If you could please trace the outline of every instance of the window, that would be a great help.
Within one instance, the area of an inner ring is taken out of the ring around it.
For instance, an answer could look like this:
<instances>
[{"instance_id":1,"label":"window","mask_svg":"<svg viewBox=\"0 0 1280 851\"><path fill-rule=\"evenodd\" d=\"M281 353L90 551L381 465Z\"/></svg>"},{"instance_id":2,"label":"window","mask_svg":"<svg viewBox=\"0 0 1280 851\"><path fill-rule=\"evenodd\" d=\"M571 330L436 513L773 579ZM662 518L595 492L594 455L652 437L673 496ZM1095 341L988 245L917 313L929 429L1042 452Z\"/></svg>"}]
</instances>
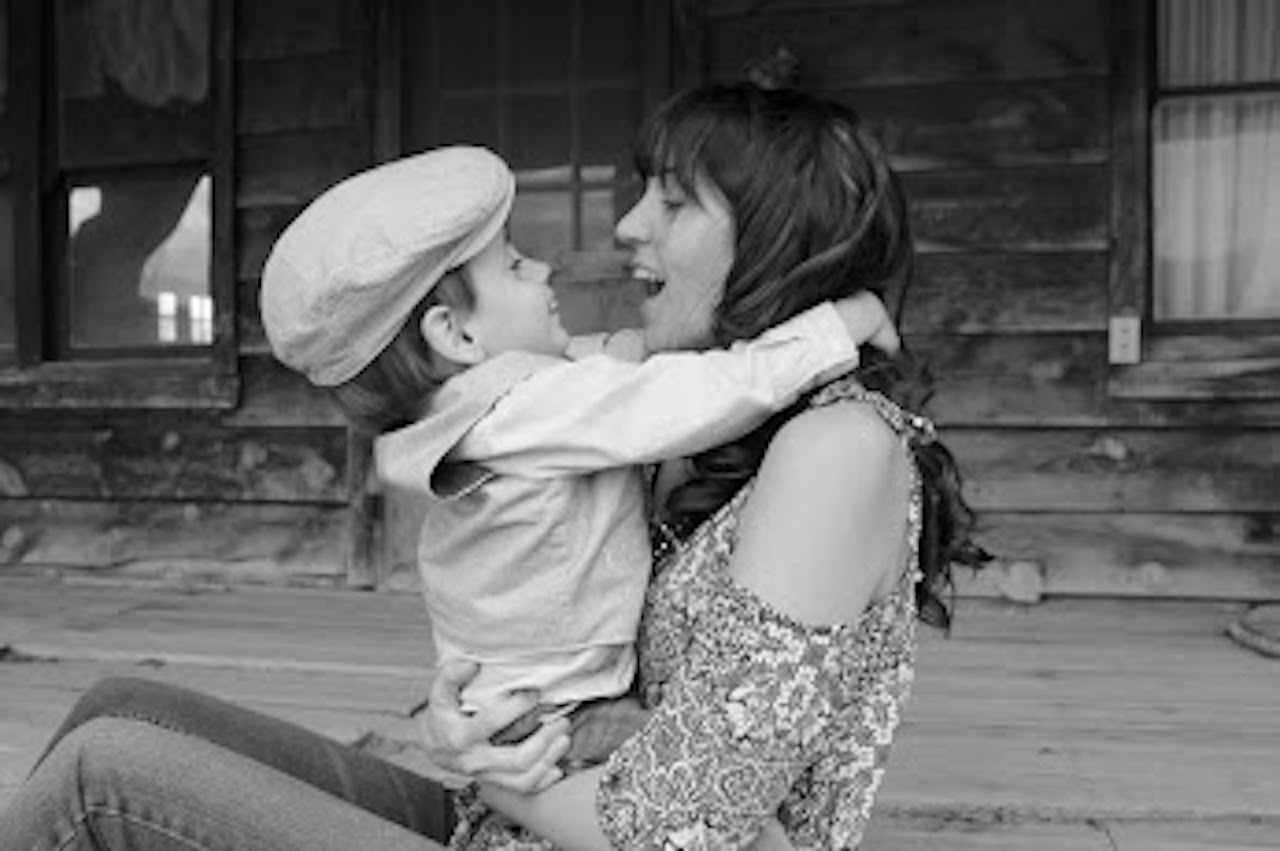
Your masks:
<instances>
[{"instance_id":1,"label":"window","mask_svg":"<svg viewBox=\"0 0 1280 851\"><path fill-rule=\"evenodd\" d=\"M1161 0L1157 8L1157 87L1152 129L1153 207L1153 317L1157 320L1280 319L1280 4L1272 0Z\"/></svg>"},{"instance_id":2,"label":"window","mask_svg":"<svg viewBox=\"0 0 1280 851\"><path fill-rule=\"evenodd\" d=\"M403 64L400 149L407 152L454 142L482 143L503 155L517 172L518 192L512 215L512 235L520 247L538 257L611 248L613 224L632 196L630 146L646 105L647 85L654 85L653 63L661 61L662 51L651 50L655 16L665 4L628 0L439 0L402 3L398 26Z\"/></svg>"},{"instance_id":3,"label":"window","mask_svg":"<svg viewBox=\"0 0 1280 851\"><path fill-rule=\"evenodd\" d=\"M1149 399L1280 399L1280 221L1280 3L1275 0L1121 0L1113 6L1113 170L1110 356L1113 366L1109 388L1114 396Z\"/></svg>"},{"instance_id":4,"label":"window","mask_svg":"<svg viewBox=\"0 0 1280 851\"><path fill-rule=\"evenodd\" d=\"M0 403L126 407L227 405L234 401L234 383L216 379L234 375L231 160L229 4L208 0L59 0L38 4L0 0L5 26L0 147L12 165L0 187Z\"/></svg>"}]
</instances>

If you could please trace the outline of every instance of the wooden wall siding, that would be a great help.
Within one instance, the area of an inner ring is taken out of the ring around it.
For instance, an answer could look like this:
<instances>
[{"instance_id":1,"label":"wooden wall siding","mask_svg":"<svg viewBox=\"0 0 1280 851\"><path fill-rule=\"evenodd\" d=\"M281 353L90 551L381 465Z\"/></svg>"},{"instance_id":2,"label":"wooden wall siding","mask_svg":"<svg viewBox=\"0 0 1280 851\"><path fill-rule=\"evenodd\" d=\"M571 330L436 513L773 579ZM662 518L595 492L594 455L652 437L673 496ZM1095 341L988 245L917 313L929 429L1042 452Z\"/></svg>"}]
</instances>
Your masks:
<instances>
[{"instance_id":1,"label":"wooden wall siding","mask_svg":"<svg viewBox=\"0 0 1280 851\"><path fill-rule=\"evenodd\" d=\"M220 419L220 424L227 428L302 427L341 429L346 427L345 419L326 393L318 392L295 373L282 365L272 357L265 355L242 356L240 363L242 397L240 406Z\"/></svg>"},{"instance_id":2,"label":"wooden wall siding","mask_svg":"<svg viewBox=\"0 0 1280 851\"><path fill-rule=\"evenodd\" d=\"M1265 426L1273 429L1280 426L1280 405L1274 401L1154 402L1119 398L1109 392L1105 333L963 333L957 332L908 336L908 344L929 361L938 388L931 407L938 422L945 426L972 426L996 428L1033 426L1084 427L1133 425L1155 427ZM914 309L915 296L908 295L908 313Z\"/></svg>"},{"instance_id":3,"label":"wooden wall siding","mask_svg":"<svg viewBox=\"0 0 1280 851\"><path fill-rule=\"evenodd\" d=\"M922 0L906 3L826 4L708 3L704 60L713 78L737 77L753 61L784 44L800 58L804 82L824 88L908 84L1055 78L1106 73L1108 61L1102 14L1105 5L1094 0Z\"/></svg>"},{"instance_id":4,"label":"wooden wall siding","mask_svg":"<svg viewBox=\"0 0 1280 851\"><path fill-rule=\"evenodd\" d=\"M1009 580L1006 565L1032 565L1040 581L1036 583L1038 593L1238 599L1274 599L1280 595L1280 513L1032 512L985 511L982 515L981 539L1001 556L1001 563L988 573L958 572L958 585L968 594L988 596L1004 594L1001 584Z\"/></svg>"},{"instance_id":5,"label":"wooden wall siding","mask_svg":"<svg viewBox=\"0 0 1280 851\"><path fill-rule=\"evenodd\" d=\"M174 422L167 425L151 422L145 425L16 429L7 427L0 431L0 495L11 497L89 499L140 499L269 502L346 503L345 433L334 429L229 429L211 425Z\"/></svg>"},{"instance_id":6,"label":"wooden wall siding","mask_svg":"<svg viewBox=\"0 0 1280 851\"><path fill-rule=\"evenodd\" d=\"M1067 249L1098 251L1107 246L1108 171L1102 166L1061 165L1014 169L915 172L906 174L903 181L910 207L918 247L921 252L969 250L1052 251Z\"/></svg>"},{"instance_id":7,"label":"wooden wall siding","mask_svg":"<svg viewBox=\"0 0 1280 851\"><path fill-rule=\"evenodd\" d=\"M1107 327L1106 254L1064 251L1040 253L946 253L922 254L917 258L913 282L907 293L903 327L908 334L1031 332L1102 332Z\"/></svg>"},{"instance_id":8,"label":"wooden wall siding","mask_svg":"<svg viewBox=\"0 0 1280 851\"><path fill-rule=\"evenodd\" d=\"M306 506L251 503L207 503L0 499L0 572L14 573L54 565L76 568L92 574L134 578L191 581L294 582L304 580L333 584L345 580L350 531L345 506Z\"/></svg>"},{"instance_id":9,"label":"wooden wall siding","mask_svg":"<svg viewBox=\"0 0 1280 851\"><path fill-rule=\"evenodd\" d=\"M268 3L257 0L237 0L235 43L237 59L295 58L347 50L358 44L355 39L364 21L361 0L272 0Z\"/></svg>"},{"instance_id":10,"label":"wooden wall siding","mask_svg":"<svg viewBox=\"0 0 1280 851\"><path fill-rule=\"evenodd\" d=\"M369 164L371 160L369 135L362 129L341 128L326 130L307 130L266 135L240 135L237 148L238 183L236 189L238 208L300 206L337 182Z\"/></svg>"},{"instance_id":11,"label":"wooden wall siding","mask_svg":"<svg viewBox=\"0 0 1280 851\"><path fill-rule=\"evenodd\" d=\"M1280 383L1280 358L1218 360L1191 364L1151 360L1137 365L1110 379L1109 390L1114 395L1129 398L1159 399L1173 397L1200 399L1210 402L1225 394L1235 397L1261 400L1274 399Z\"/></svg>"},{"instance_id":12,"label":"wooden wall siding","mask_svg":"<svg viewBox=\"0 0 1280 851\"><path fill-rule=\"evenodd\" d=\"M1012 80L997 86L981 83L894 86L835 92L831 95L854 106L885 147L899 172L933 169L1072 163L1098 163L1108 161L1108 140L1105 121L1107 113L1107 81L1105 77L1080 77L1062 79Z\"/></svg>"},{"instance_id":13,"label":"wooden wall siding","mask_svg":"<svg viewBox=\"0 0 1280 851\"><path fill-rule=\"evenodd\" d=\"M1124 512L1280 512L1280 438L1273 429L981 429L952 429L946 434L951 448L964 460L970 498L978 509L996 511L1022 510Z\"/></svg>"},{"instance_id":14,"label":"wooden wall siding","mask_svg":"<svg viewBox=\"0 0 1280 851\"><path fill-rule=\"evenodd\" d=\"M276 133L303 130L349 129L363 120L364 99L360 90L352 87L352 81L360 79L362 55L350 46L345 49L305 56L277 56L265 59L243 58L237 62L237 132L243 135Z\"/></svg>"}]
</instances>

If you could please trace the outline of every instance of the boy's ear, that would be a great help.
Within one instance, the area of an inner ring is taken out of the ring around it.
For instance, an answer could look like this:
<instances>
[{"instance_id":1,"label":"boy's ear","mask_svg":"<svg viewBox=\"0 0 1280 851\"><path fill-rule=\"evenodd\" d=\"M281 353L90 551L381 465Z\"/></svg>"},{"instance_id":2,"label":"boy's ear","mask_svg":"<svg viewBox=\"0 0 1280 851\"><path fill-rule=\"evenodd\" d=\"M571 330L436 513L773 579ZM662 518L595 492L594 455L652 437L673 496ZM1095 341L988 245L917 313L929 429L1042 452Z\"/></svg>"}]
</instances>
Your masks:
<instances>
[{"instance_id":1,"label":"boy's ear","mask_svg":"<svg viewBox=\"0 0 1280 851\"><path fill-rule=\"evenodd\" d=\"M468 332L461 316L453 309L445 305L433 305L424 312L420 325L421 334L426 342L437 355L453 363L465 366L471 366L479 363L486 359L486 354L481 346Z\"/></svg>"}]
</instances>

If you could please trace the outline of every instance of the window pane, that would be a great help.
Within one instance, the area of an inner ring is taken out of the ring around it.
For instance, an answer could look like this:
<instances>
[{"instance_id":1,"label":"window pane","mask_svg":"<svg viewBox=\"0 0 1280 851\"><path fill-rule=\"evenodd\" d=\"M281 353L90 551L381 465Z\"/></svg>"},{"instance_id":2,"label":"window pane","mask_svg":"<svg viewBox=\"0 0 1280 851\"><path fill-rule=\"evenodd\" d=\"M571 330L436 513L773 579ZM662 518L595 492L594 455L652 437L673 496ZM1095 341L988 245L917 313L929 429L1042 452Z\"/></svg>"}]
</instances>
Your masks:
<instances>
[{"instance_id":1,"label":"window pane","mask_svg":"<svg viewBox=\"0 0 1280 851\"><path fill-rule=\"evenodd\" d=\"M1162 319L1280 318L1280 203L1280 94L1173 99L1161 103L1154 116L1153 172L1155 316Z\"/></svg>"},{"instance_id":2,"label":"window pane","mask_svg":"<svg viewBox=\"0 0 1280 851\"><path fill-rule=\"evenodd\" d=\"M11 190L10 184L4 183L0 185L0 363L10 362L13 358L16 327L15 322L14 287L14 265L13 216Z\"/></svg>"},{"instance_id":3,"label":"window pane","mask_svg":"<svg viewBox=\"0 0 1280 851\"><path fill-rule=\"evenodd\" d=\"M567 83L570 79L572 11L570 0L507 0L509 57L508 82L515 87L528 84Z\"/></svg>"},{"instance_id":4,"label":"window pane","mask_svg":"<svg viewBox=\"0 0 1280 851\"><path fill-rule=\"evenodd\" d=\"M431 40L426 29L410 34L406 42L406 50L420 50L433 41L438 45L439 55L438 71L441 86L446 89L490 87L497 82L497 17L495 0L443 0L436 4L439 16L436 37ZM427 4L416 0L405 5L412 10L425 10ZM417 25L415 14L407 20L412 25Z\"/></svg>"},{"instance_id":5,"label":"window pane","mask_svg":"<svg viewBox=\"0 0 1280 851\"><path fill-rule=\"evenodd\" d=\"M635 0L582 0L583 26L582 71L589 76L628 77L635 79L639 75L640 61L638 51L642 41L640 3Z\"/></svg>"},{"instance_id":6,"label":"window pane","mask_svg":"<svg viewBox=\"0 0 1280 851\"><path fill-rule=\"evenodd\" d=\"M58 95L60 149L63 165L76 167L145 162L168 162L207 156L210 151L211 130L209 45L210 41L210 0L57 0Z\"/></svg>"},{"instance_id":7,"label":"window pane","mask_svg":"<svg viewBox=\"0 0 1280 851\"><path fill-rule=\"evenodd\" d=\"M9 8L7 0L0 0L0 114L7 112L7 100L9 56Z\"/></svg>"},{"instance_id":8,"label":"window pane","mask_svg":"<svg viewBox=\"0 0 1280 851\"><path fill-rule=\"evenodd\" d=\"M143 178L117 178L74 186L68 196L68 292L69 338L71 348L120 348L176 344L201 345L212 344L213 312L210 286L211 204L209 176L193 175Z\"/></svg>"},{"instance_id":9,"label":"window pane","mask_svg":"<svg viewBox=\"0 0 1280 851\"><path fill-rule=\"evenodd\" d=\"M568 94L540 96L513 96L504 101L508 112L508 126L503 153L517 172L542 170L550 168L566 169L571 165L570 138L571 127Z\"/></svg>"},{"instance_id":10,"label":"window pane","mask_svg":"<svg viewBox=\"0 0 1280 851\"><path fill-rule=\"evenodd\" d=\"M440 101L439 138L423 145L423 149L441 144L462 143L476 144L498 149L497 107L495 97L482 95L474 97L446 97Z\"/></svg>"},{"instance_id":11,"label":"window pane","mask_svg":"<svg viewBox=\"0 0 1280 851\"><path fill-rule=\"evenodd\" d=\"M549 261L558 252L573 247L572 224L572 194L565 192L527 192L517 193L513 206L510 227L512 240L516 246L529 255L538 259Z\"/></svg>"},{"instance_id":12,"label":"window pane","mask_svg":"<svg viewBox=\"0 0 1280 851\"><path fill-rule=\"evenodd\" d=\"M1280 3L1275 0L1159 0L1159 78L1162 86L1173 87L1280 81Z\"/></svg>"},{"instance_id":13,"label":"window pane","mask_svg":"<svg viewBox=\"0 0 1280 851\"><path fill-rule=\"evenodd\" d=\"M638 91L615 90L586 92L582 95L581 112L584 119L581 125L581 144L582 166L593 169L593 174L599 174L600 167L625 170L630 164L634 136L639 123L640 101Z\"/></svg>"},{"instance_id":14,"label":"window pane","mask_svg":"<svg viewBox=\"0 0 1280 851\"><path fill-rule=\"evenodd\" d=\"M585 191L582 197L582 218L583 240L582 249L607 249L613 247L613 231L618 215L615 209L615 194L613 189Z\"/></svg>"}]
</instances>

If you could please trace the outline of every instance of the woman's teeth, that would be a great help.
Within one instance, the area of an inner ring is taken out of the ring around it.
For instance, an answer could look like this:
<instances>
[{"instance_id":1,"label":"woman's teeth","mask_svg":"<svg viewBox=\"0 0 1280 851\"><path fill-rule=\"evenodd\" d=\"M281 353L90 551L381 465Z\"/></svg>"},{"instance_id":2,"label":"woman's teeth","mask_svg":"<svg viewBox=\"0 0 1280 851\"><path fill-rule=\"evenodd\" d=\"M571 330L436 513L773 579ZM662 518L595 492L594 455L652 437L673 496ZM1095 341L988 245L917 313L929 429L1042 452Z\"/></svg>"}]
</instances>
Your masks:
<instances>
[{"instance_id":1,"label":"woman's teeth","mask_svg":"<svg viewBox=\"0 0 1280 851\"><path fill-rule=\"evenodd\" d=\"M646 269L640 268L635 268L632 272L633 278L642 282L645 286L646 292L648 297L652 297L658 294L663 289L665 282L654 273Z\"/></svg>"}]
</instances>

